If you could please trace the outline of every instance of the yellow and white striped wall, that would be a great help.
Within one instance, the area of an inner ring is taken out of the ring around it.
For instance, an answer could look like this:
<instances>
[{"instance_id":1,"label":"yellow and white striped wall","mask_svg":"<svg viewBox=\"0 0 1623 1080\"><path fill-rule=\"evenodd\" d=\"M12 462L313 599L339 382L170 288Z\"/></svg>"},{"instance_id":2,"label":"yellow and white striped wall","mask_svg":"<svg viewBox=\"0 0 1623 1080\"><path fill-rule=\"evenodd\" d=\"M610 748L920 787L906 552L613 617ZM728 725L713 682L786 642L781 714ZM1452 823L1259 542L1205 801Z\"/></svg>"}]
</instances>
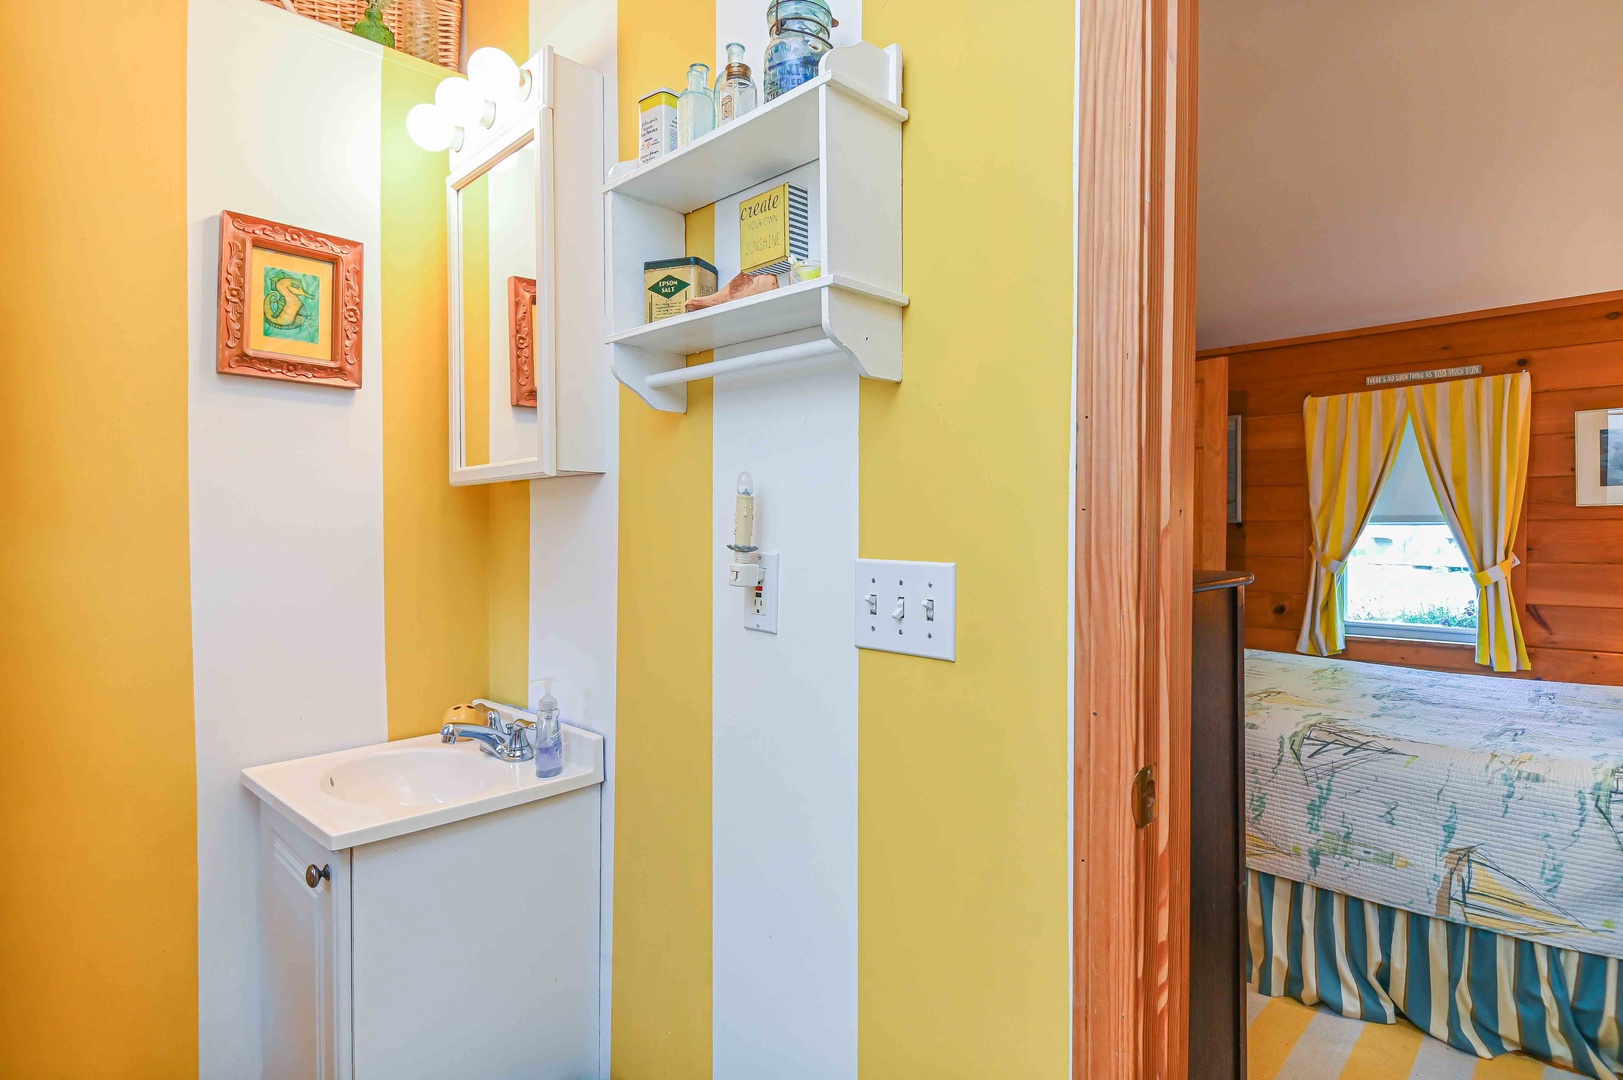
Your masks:
<instances>
[{"instance_id":1,"label":"yellow and white striped wall","mask_svg":"<svg viewBox=\"0 0 1623 1080\"><path fill-rule=\"evenodd\" d=\"M141 5L25 5L12 29L28 46L0 78L0 131L17 154L0 181L19 258L0 267L0 304L13 325L0 362L0 399L7 409L0 525L0 665L14 750L0 757L0 856L30 870L0 886L0 1076L241 1077L259 1075L254 805L236 782L241 766L433 730L445 705L478 693L524 700L530 659L529 484L455 490L446 483L444 159L410 145L402 121L445 72L254 0L158 0ZM364 387L346 392L214 373L218 214L226 208L360 240L365 246ZM527 56L527 11L517 20L470 21L469 38Z\"/></svg>"},{"instance_id":2,"label":"yellow and white striped wall","mask_svg":"<svg viewBox=\"0 0 1623 1080\"><path fill-rule=\"evenodd\" d=\"M608 475L458 490L445 484L443 162L405 141L404 111L429 96L441 72L250 0L156 0L101 9L25 4L10 27L27 44L0 75L0 132L19 157L0 177L16 253L0 267L4 495L0 527L0 669L15 738L0 760L6 863L0 931L0 1075L239 1077L257 1072L251 801L235 782L241 765L431 730L447 702L473 694L533 698L532 676L555 675L567 715L609 736L603 1048L616 1078L1067 1075L1070 1001L1068 615L1075 11L1033 3L834 2L842 33L905 49L904 226L906 380L893 386L823 371L796 383L695 383L686 415L656 413L625 392ZM353 394L214 374L214 215L227 208L354 237L367 244L366 386ZM545 43L616 78L619 157L635 155L635 99L738 39L757 47L765 36L765 0L468 0L467 39L523 57ZM851 650L845 601L856 555L956 561L960 593L957 664ZM763 538L784 555L781 634L745 637L719 568L733 476L743 468L761 482ZM727 223L712 207L689 216L688 250L713 254Z\"/></svg>"},{"instance_id":3,"label":"yellow and white striped wall","mask_svg":"<svg viewBox=\"0 0 1623 1080\"><path fill-rule=\"evenodd\" d=\"M864 383L840 370L690 384L686 415L659 414L622 392L620 443L620 550L612 962L612 1074L620 1078L1069 1075L1068 649L1067 558L1071 430L1073 9L834 0L840 35L905 50L904 196L905 374L902 384ZM636 155L636 98L660 86L680 87L689 62L716 64L727 41L744 41L756 65L766 38L766 5L748 0L620 0L617 23L620 157ZM959 567L959 660L954 665L851 648L851 561L857 556L955 561ZM774 638L741 630L741 597L722 580L735 474L747 468L757 481L762 546L782 552L780 633ZM726 260L731 208L726 202L688 216L688 253ZM1019 56L1021 80L994 77L999 60Z\"/></svg>"}]
</instances>

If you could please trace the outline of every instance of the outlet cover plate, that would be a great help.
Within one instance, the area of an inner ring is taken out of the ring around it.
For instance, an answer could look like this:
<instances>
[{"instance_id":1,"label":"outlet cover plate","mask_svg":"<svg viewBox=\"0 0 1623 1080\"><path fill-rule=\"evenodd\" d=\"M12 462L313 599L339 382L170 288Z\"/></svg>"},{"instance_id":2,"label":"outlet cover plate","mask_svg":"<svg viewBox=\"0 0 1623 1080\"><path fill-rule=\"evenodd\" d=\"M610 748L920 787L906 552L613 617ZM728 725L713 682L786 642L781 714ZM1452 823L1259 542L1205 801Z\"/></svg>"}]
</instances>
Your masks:
<instances>
[{"instance_id":1,"label":"outlet cover plate","mask_svg":"<svg viewBox=\"0 0 1623 1080\"><path fill-rule=\"evenodd\" d=\"M761 552L762 581L757 596L754 588L745 588L745 609L744 628L772 634L778 634L779 567L780 552Z\"/></svg>"},{"instance_id":2,"label":"outlet cover plate","mask_svg":"<svg viewBox=\"0 0 1623 1080\"><path fill-rule=\"evenodd\" d=\"M860 559L856 563L854 610L854 631L856 647L907 654L948 661L956 661L956 563Z\"/></svg>"}]
</instances>

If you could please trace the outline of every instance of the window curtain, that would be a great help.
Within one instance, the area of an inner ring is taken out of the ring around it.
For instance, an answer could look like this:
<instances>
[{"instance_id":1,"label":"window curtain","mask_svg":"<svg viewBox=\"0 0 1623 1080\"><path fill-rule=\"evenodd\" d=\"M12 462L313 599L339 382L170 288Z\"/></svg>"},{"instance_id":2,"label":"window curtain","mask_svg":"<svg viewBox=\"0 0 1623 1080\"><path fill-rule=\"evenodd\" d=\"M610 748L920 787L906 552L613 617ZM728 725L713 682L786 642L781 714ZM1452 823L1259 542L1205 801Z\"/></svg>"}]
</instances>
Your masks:
<instances>
[{"instance_id":1,"label":"window curtain","mask_svg":"<svg viewBox=\"0 0 1623 1080\"><path fill-rule=\"evenodd\" d=\"M1312 578L1297 651L1324 657L1342 651L1345 644L1345 562L1370 516L1377 493L1393 469L1410 404L1403 388L1385 390L1305 399L1304 416L1309 475L1308 489L1311 532Z\"/></svg>"},{"instance_id":2,"label":"window curtain","mask_svg":"<svg viewBox=\"0 0 1623 1080\"><path fill-rule=\"evenodd\" d=\"M1520 561L1512 552L1523 509L1528 467L1531 418L1530 375L1523 373L1411 386L1409 393L1418 444L1434 491L1455 536L1470 563L1478 593L1478 631L1476 662L1503 673L1531 668L1508 573Z\"/></svg>"}]
</instances>

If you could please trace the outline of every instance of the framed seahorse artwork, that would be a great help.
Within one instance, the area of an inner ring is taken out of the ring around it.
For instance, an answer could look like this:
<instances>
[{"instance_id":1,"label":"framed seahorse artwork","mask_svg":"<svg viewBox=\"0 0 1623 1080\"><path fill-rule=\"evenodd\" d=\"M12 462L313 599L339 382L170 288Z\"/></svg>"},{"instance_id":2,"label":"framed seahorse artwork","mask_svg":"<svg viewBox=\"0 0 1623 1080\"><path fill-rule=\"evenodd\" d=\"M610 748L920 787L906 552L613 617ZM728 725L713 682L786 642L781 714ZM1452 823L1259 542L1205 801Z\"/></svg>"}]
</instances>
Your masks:
<instances>
[{"instance_id":1,"label":"framed seahorse artwork","mask_svg":"<svg viewBox=\"0 0 1623 1080\"><path fill-rule=\"evenodd\" d=\"M511 276L508 281L508 299L510 342L510 401L512 406L537 408L537 398L535 362L537 287L535 278Z\"/></svg>"},{"instance_id":2,"label":"framed seahorse artwork","mask_svg":"<svg viewBox=\"0 0 1623 1080\"><path fill-rule=\"evenodd\" d=\"M355 241L225 210L221 214L219 290L216 370L221 373L359 389L362 375L363 245Z\"/></svg>"}]
</instances>

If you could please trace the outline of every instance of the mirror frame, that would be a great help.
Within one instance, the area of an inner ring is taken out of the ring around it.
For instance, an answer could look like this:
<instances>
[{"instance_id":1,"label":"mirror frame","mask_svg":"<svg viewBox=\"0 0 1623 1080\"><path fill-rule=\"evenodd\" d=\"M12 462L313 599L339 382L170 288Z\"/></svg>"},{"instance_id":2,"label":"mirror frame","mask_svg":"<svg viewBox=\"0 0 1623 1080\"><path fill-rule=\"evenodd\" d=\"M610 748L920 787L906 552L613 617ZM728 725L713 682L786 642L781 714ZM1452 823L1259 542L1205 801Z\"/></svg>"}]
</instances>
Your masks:
<instances>
[{"instance_id":1,"label":"mirror frame","mask_svg":"<svg viewBox=\"0 0 1623 1080\"><path fill-rule=\"evenodd\" d=\"M552 54L550 47L540 52L530 100L501 107L497 123L478 144L456 154L447 181L449 340L449 444L450 484L459 486L558 476L557 464L555 271L553 216L554 212ZM537 149L536 267L537 309L534 360L537 397L537 446L535 456L472 466L465 465L464 369L466 364L463 308L461 191L506 159L532 145Z\"/></svg>"}]
</instances>

